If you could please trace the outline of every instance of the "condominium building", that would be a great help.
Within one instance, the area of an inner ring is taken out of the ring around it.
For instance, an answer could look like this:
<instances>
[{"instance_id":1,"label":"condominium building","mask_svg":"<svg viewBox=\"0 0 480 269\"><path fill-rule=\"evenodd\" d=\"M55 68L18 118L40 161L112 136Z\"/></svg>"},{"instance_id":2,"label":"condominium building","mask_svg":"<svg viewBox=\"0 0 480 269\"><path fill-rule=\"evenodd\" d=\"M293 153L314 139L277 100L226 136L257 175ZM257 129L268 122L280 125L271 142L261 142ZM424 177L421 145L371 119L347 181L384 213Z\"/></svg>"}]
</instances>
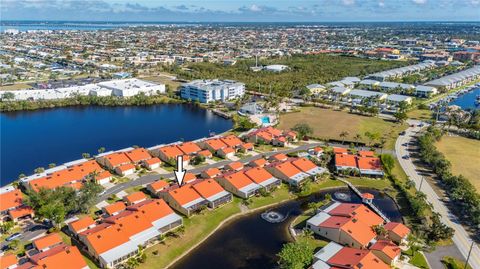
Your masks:
<instances>
[{"instance_id":1,"label":"condominium building","mask_svg":"<svg viewBox=\"0 0 480 269\"><path fill-rule=\"evenodd\" d=\"M188 100L197 101L201 103L206 103L214 101L224 101L232 99L243 96L245 92L245 84L240 82L229 80L218 80L195 80L189 83L183 84L181 88L181 97Z\"/></svg>"}]
</instances>

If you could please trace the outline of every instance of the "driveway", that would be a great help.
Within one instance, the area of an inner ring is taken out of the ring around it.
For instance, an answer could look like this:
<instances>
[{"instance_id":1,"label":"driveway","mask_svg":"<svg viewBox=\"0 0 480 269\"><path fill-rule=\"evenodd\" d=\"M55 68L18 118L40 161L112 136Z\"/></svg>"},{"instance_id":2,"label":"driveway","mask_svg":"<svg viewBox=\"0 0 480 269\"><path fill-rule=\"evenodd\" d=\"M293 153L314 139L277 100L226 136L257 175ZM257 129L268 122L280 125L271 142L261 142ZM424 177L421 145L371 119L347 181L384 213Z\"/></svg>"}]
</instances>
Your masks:
<instances>
[{"instance_id":1,"label":"driveway","mask_svg":"<svg viewBox=\"0 0 480 269\"><path fill-rule=\"evenodd\" d=\"M425 193L429 202L431 203L435 211L441 215L441 220L447 225L453 228L455 231L453 238L452 238L459 251L466 260L472 242L473 242L469 235L462 225L459 224L456 217L443 202L441 198L437 194L427 180L424 180L421 187L421 191ZM395 150L397 154L397 158L401 166L410 179L415 182L415 186L418 191L422 178L422 176L417 172L417 168L411 159L403 159L402 156L408 155L407 147L401 145L403 144L412 142L417 133L427 126L418 127L420 121L414 120L408 120L407 122L414 125L416 127L409 127L406 131L405 135L398 137L395 146ZM469 261L469 264L474 268L480 268L480 250L477 244L474 244Z\"/></svg>"}]
</instances>

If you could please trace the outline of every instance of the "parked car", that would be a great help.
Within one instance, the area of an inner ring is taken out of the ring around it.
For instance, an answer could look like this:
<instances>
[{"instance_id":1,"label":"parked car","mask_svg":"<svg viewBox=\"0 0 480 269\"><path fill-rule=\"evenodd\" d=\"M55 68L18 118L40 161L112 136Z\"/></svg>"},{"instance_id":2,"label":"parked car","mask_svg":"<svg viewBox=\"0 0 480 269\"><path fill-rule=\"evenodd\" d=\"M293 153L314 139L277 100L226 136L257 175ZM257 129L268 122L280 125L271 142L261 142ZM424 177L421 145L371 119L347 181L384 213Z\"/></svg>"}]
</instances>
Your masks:
<instances>
[{"instance_id":1,"label":"parked car","mask_svg":"<svg viewBox=\"0 0 480 269\"><path fill-rule=\"evenodd\" d=\"M401 158L405 159L409 159L409 155L405 155Z\"/></svg>"},{"instance_id":2,"label":"parked car","mask_svg":"<svg viewBox=\"0 0 480 269\"><path fill-rule=\"evenodd\" d=\"M17 232L18 233L15 233L6 238L6 241L9 242L14 240L20 237L21 235L21 234Z\"/></svg>"},{"instance_id":3,"label":"parked car","mask_svg":"<svg viewBox=\"0 0 480 269\"><path fill-rule=\"evenodd\" d=\"M407 132L403 131L398 134L400 135L405 135L406 133Z\"/></svg>"}]
</instances>

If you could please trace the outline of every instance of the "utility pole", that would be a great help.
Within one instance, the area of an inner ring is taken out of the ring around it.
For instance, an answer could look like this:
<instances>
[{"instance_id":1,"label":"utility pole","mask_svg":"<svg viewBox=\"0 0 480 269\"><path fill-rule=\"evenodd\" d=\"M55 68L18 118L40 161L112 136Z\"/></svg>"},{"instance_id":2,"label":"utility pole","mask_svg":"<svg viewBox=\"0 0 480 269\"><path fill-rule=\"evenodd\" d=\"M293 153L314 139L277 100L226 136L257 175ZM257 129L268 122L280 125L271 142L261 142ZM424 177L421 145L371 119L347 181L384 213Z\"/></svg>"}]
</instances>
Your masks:
<instances>
[{"instance_id":1,"label":"utility pole","mask_svg":"<svg viewBox=\"0 0 480 269\"><path fill-rule=\"evenodd\" d=\"M421 177L421 181L419 187L419 192L421 192L422 184L423 186L424 177Z\"/></svg>"},{"instance_id":2,"label":"utility pole","mask_svg":"<svg viewBox=\"0 0 480 269\"><path fill-rule=\"evenodd\" d=\"M467 269L468 265L468 262L471 254L472 248L473 250L474 241L472 240L471 244L467 257L465 264L464 269Z\"/></svg>"}]
</instances>

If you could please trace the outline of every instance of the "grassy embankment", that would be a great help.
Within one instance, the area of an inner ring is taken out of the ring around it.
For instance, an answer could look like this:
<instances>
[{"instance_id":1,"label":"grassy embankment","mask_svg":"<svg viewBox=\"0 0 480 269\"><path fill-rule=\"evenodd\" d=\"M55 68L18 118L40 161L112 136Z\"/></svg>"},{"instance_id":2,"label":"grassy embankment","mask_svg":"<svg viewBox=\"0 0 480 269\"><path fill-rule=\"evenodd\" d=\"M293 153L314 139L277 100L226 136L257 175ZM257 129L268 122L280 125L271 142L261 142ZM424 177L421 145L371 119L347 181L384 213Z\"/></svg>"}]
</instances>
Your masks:
<instances>
[{"instance_id":1,"label":"grassy embankment","mask_svg":"<svg viewBox=\"0 0 480 269\"><path fill-rule=\"evenodd\" d=\"M302 107L299 112L286 113L280 116L280 120L279 129L290 129L298 123L308 123L313 129L313 136L321 139L330 140L328 139L342 140L339 133L348 132L348 134L345 138L346 141L355 141L355 137L358 133L361 137L358 142L368 143L370 142L365 136L365 132L377 133L386 138L385 149L393 149L398 133L406 128L406 124L400 124L382 119L377 117L371 117L354 114L349 113L345 111L335 111L330 109L326 109L314 107Z\"/></svg>"},{"instance_id":2,"label":"grassy embankment","mask_svg":"<svg viewBox=\"0 0 480 269\"><path fill-rule=\"evenodd\" d=\"M452 171L455 176L461 174L470 180L470 181L480 193L480 177L478 176L480 173L480 166L478 165L480 162L480 141L478 140L461 137L443 136L440 141L435 144L436 148L445 155L448 161L450 161L452 165Z\"/></svg>"}]
</instances>

